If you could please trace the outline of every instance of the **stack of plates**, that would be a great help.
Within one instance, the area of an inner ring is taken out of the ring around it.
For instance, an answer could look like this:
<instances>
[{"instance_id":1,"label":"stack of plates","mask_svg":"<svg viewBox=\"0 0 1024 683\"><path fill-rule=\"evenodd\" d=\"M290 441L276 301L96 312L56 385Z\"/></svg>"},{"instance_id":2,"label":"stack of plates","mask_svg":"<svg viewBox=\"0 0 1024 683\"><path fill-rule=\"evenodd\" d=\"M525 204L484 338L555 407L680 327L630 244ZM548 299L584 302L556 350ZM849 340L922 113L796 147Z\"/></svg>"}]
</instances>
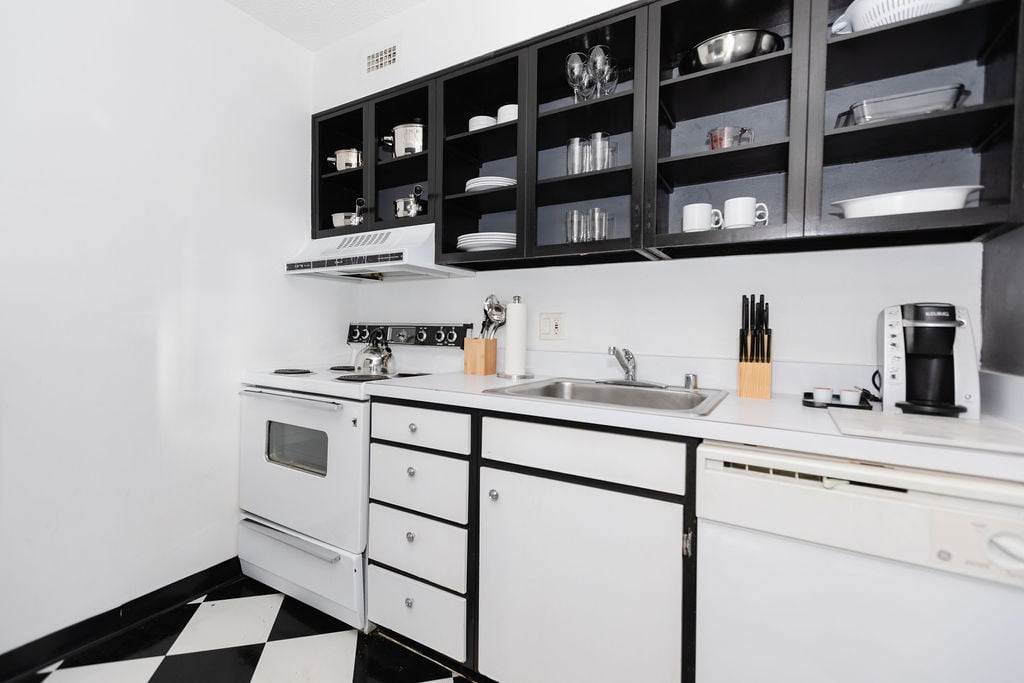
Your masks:
<instances>
[{"instance_id":1,"label":"stack of plates","mask_svg":"<svg viewBox=\"0 0 1024 683\"><path fill-rule=\"evenodd\" d=\"M514 186L516 185L516 180L512 178L493 176L481 176L481 177L470 179L466 184L466 192L468 192Z\"/></svg>"},{"instance_id":2,"label":"stack of plates","mask_svg":"<svg viewBox=\"0 0 1024 683\"><path fill-rule=\"evenodd\" d=\"M516 244L516 234L511 232L480 232L464 235L459 237L457 243L457 249L472 252L513 248Z\"/></svg>"}]
</instances>

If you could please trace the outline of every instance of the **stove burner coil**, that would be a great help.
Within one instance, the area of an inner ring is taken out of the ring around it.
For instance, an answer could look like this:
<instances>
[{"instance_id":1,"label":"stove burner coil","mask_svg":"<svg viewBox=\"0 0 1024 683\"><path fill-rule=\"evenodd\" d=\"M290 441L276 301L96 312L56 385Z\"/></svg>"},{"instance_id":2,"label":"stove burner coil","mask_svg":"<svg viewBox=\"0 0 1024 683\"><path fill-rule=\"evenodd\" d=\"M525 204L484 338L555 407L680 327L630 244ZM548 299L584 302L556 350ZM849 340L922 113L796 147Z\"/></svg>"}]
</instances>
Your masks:
<instances>
[{"instance_id":1,"label":"stove burner coil","mask_svg":"<svg viewBox=\"0 0 1024 683\"><path fill-rule=\"evenodd\" d=\"M356 366L348 365L336 365L338 366L333 366L329 368L331 371L338 372L354 372Z\"/></svg>"},{"instance_id":2,"label":"stove burner coil","mask_svg":"<svg viewBox=\"0 0 1024 683\"><path fill-rule=\"evenodd\" d=\"M285 368L280 369L276 369L273 374L282 375L297 375L312 374L312 371L307 369Z\"/></svg>"}]
</instances>

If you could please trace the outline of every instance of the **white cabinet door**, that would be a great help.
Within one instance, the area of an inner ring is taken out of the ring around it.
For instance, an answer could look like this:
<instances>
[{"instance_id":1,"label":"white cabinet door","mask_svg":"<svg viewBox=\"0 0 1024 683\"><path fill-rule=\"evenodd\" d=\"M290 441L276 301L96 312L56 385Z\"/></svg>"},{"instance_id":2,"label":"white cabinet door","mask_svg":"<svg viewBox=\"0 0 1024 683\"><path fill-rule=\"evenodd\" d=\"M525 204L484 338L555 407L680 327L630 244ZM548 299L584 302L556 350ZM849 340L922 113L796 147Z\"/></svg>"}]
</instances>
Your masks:
<instances>
[{"instance_id":1,"label":"white cabinet door","mask_svg":"<svg viewBox=\"0 0 1024 683\"><path fill-rule=\"evenodd\" d=\"M682 505L483 467L480 490L479 604L479 671L503 683L658 681L668 683L681 680L682 612L682 558L683 512Z\"/></svg>"}]
</instances>

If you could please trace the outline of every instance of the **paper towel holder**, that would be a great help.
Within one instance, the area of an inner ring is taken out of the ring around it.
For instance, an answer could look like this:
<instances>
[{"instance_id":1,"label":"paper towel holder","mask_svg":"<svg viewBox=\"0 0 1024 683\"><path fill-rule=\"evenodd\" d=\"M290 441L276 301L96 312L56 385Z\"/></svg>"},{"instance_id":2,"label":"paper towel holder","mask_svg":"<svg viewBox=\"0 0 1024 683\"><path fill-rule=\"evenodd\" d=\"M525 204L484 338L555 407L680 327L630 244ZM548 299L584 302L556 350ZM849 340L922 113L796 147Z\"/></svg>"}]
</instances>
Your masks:
<instances>
[{"instance_id":1,"label":"paper towel holder","mask_svg":"<svg viewBox=\"0 0 1024 683\"><path fill-rule=\"evenodd\" d=\"M495 375L500 378L507 379L517 380L534 378L534 375L526 372L512 374L504 372L499 372ZM521 296L514 296L512 303L517 305L522 303ZM506 340L509 344L511 340L510 336L506 335ZM524 335L523 341L525 342L525 329L522 334ZM506 345L506 353L508 352L508 348ZM506 313L508 312L508 308L506 308Z\"/></svg>"}]
</instances>

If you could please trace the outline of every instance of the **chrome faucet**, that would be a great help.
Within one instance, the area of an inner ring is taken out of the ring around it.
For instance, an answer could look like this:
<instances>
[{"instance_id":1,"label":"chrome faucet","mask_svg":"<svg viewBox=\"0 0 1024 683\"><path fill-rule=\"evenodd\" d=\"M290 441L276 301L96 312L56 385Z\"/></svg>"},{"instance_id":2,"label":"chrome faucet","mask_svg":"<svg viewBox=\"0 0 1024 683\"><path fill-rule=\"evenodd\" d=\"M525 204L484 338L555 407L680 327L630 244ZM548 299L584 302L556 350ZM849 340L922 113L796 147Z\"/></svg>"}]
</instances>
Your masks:
<instances>
[{"instance_id":1,"label":"chrome faucet","mask_svg":"<svg viewBox=\"0 0 1024 683\"><path fill-rule=\"evenodd\" d=\"M613 355L621 367L625 374L625 380L629 382L636 382L636 359L632 352L627 348L619 349L611 345L608 349L609 355Z\"/></svg>"}]
</instances>

